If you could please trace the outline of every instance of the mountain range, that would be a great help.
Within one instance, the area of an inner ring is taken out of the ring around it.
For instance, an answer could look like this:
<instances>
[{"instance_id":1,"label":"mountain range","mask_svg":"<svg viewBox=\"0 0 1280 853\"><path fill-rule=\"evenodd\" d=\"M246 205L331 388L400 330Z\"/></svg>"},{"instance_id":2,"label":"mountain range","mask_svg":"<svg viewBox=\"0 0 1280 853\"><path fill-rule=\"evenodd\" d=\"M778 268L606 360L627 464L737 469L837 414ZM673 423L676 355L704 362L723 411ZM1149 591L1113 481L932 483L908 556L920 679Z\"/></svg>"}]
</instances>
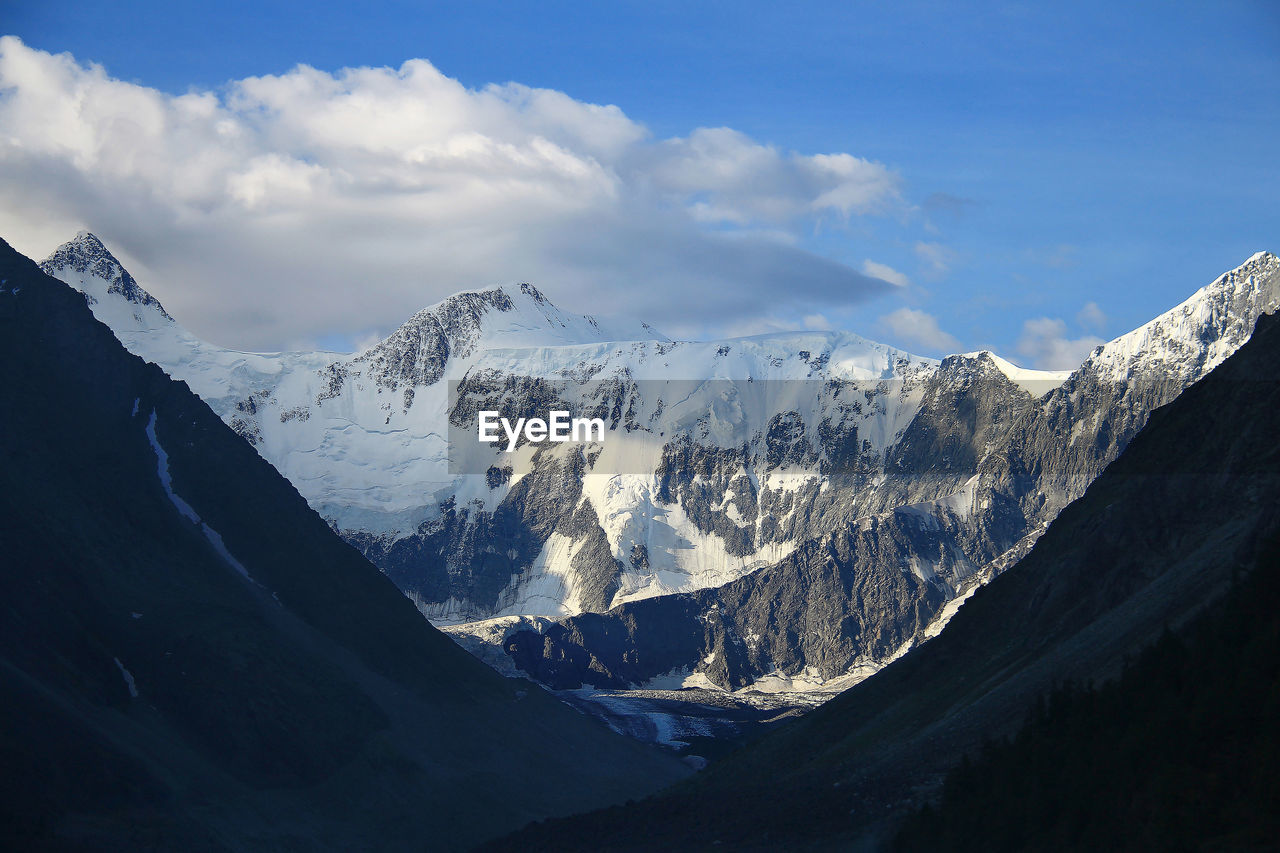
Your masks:
<instances>
[{"instance_id":1,"label":"mountain range","mask_svg":"<svg viewBox=\"0 0 1280 853\"><path fill-rule=\"evenodd\" d=\"M6 369L0 388L0 696L0 845L8 849L316 850L462 848L539 818L638 797L691 772L676 757L617 734L530 684L501 677L431 626L388 579L332 530L295 489L183 383L129 352L89 310L88 300L0 241L0 357ZM120 273L92 304L100 311L136 307L135 322L164 321L163 309Z\"/></svg>"},{"instance_id":2,"label":"mountain range","mask_svg":"<svg viewBox=\"0 0 1280 853\"><path fill-rule=\"evenodd\" d=\"M1268 729L1274 693L1272 581L1280 539L1280 477L1274 413L1280 402L1280 258L1261 252L1145 326L1098 348L1071 373L1026 372L988 352L926 360L846 333L809 333L693 343L561 312L531 285L451 296L362 353L236 354L187 333L91 234L83 233L38 266L0 244L0 345L8 371L0 414L0 545L6 617L0 628L2 819L10 843L42 849L400 849L490 844L492 849L822 849L965 842L990 825L992 847L1165 839L1219 846L1267 838L1269 738L1230 735ZM558 446L522 440L513 452L468 440L479 410L526 416L555 407L605 421L604 440ZM1042 756L1084 754L1081 736L1134 751L1125 766L1144 805L1126 811L1096 792L1087 768L1045 770ZM753 704L770 731L743 749L685 761L607 729L679 746ZM796 720L761 699L761 691L853 686ZM1200 690L1188 666L1127 663L1179 657L1170 634L1188 636L1187 661L1222 661ZM1185 822L1174 815L1203 791L1232 816ZM1105 714L1027 711L1053 689ZM1151 747L1157 713L1162 728L1221 748ZM702 697L715 695L740 704L713 720ZM991 782L961 759L978 753L1002 778ZM540 680L589 714L579 714L528 682ZM1102 700L1060 685L1106 683ZM632 694L649 725L620 710ZM1032 724L1009 748L988 745ZM944 793L936 816L915 809Z\"/></svg>"},{"instance_id":3,"label":"mountain range","mask_svg":"<svg viewBox=\"0 0 1280 853\"><path fill-rule=\"evenodd\" d=\"M41 269L83 291L93 311L129 349L185 382L286 477L339 534L381 569L427 616L508 674L523 672L555 688L622 688L670 684L740 690L773 686L833 690L854 683L936 633L975 589L1021 559L1053 520L1124 450L1153 411L1212 370L1246 341L1258 317L1280 305L1280 258L1260 252L1151 322L1098 348L1075 372L1025 371L987 351L929 360L843 332L805 332L706 342L672 341L645 324L619 328L562 311L531 285L459 294L420 312L384 340L359 353L237 353L200 341L181 328L92 234L82 233L41 263ZM604 418L608 435L594 446L522 444L511 454L496 446L461 453L456 437L484 407L521 415L554 407Z\"/></svg>"},{"instance_id":4,"label":"mountain range","mask_svg":"<svg viewBox=\"0 0 1280 853\"><path fill-rule=\"evenodd\" d=\"M1095 850L1261 850L1274 848L1278 797L1274 783L1280 636L1280 429L1280 316L1264 314L1239 350L1168 404L1155 410L1124 451L1053 522L1024 558L974 593L939 635L823 705L683 782L638 803L533 826L482 848L536 850Z\"/></svg>"}]
</instances>

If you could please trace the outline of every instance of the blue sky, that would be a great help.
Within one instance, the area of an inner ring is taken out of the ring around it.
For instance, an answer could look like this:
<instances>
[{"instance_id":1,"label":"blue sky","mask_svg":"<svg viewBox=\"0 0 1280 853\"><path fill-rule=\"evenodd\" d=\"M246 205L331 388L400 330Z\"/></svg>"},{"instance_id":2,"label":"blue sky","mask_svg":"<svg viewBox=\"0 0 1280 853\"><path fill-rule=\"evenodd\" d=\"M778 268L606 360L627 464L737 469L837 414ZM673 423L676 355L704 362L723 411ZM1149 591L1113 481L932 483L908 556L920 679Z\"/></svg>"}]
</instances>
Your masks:
<instances>
[{"instance_id":1,"label":"blue sky","mask_svg":"<svg viewBox=\"0 0 1280 853\"><path fill-rule=\"evenodd\" d=\"M370 3L338 9L298 3L96 4L21 1L6 5L4 30L35 51L71 54L80 69L98 62L109 78L175 95L202 91L229 99L233 80L286 73L301 62L327 73L360 66L396 68L417 57L470 90L508 82L561 92L575 103L611 105L648 133L648 159L667 140L694 140L697 128L730 128L792 170L760 181L787 181L788 213L761 213L763 201L742 191L680 183L680 199L666 196L633 216L635 200L592 216L626 223L584 235L609 259L544 248L567 237L516 218L495 226L522 230L530 275L482 260L443 267L422 256L403 260L408 291L369 291L385 311L341 317L352 290L330 280L307 301L335 306L289 324L267 291L288 291L289 263L256 244L243 251L264 269L261 282L237 292L234 312L215 302L207 275L178 276L180 262L151 240L187 248L192 259L225 256L247 238L215 226L130 228L85 200L92 192L69 178L40 197L52 211L42 229L3 235L22 250L47 251L56 228L73 221L103 233L188 327L221 342L255 347L350 341L391 327L405 311L486 277L532 277L557 302L592 313L640 312L682 335L712 335L800 325L843 327L926 354L991 347L1021 363L1048 366L1145 321L1258 250L1280 250L1276 140L1280 138L1280 4L1249 0L1212 3L557 3ZM894 184L848 204L816 206L802 196L814 164L798 158L839 152L880 167ZM759 277L727 267L704 243L716 234L760 248ZM649 266L628 254L628 240L685 245ZM13 176L26 160L0 168L0 197L11 207L32 189ZM673 203L695 213L673 220L657 210ZM490 216L482 210L467 231L479 240ZM866 276L906 280L906 286L875 286ZM793 287L785 271L793 260L801 270ZM647 279L686 283L667 292ZM370 243L359 257L387 254ZM685 280L680 264L702 270ZM791 252L769 254L769 240ZM253 278L249 263L234 279Z\"/></svg>"}]
</instances>

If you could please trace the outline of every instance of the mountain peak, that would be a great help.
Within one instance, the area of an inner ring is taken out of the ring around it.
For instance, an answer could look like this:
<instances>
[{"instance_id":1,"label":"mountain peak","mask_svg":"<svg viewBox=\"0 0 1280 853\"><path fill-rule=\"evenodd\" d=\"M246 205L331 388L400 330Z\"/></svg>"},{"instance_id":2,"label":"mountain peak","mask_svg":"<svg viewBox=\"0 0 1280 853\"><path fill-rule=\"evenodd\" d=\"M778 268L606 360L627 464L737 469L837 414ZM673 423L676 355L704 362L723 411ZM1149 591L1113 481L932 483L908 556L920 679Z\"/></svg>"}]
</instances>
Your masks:
<instances>
[{"instance_id":1,"label":"mountain peak","mask_svg":"<svg viewBox=\"0 0 1280 853\"><path fill-rule=\"evenodd\" d=\"M102 251L107 251L105 246L97 236L88 230L80 230L75 235L73 239L66 245L83 245L95 248Z\"/></svg>"},{"instance_id":2,"label":"mountain peak","mask_svg":"<svg viewBox=\"0 0 1280 853\"><path fill-rule=\"evenodd\" d=\"M529 296L539 303L548 301L544 295L538 289L528 282L522 282L519 286L521 292Z\"/></svg>"},{"instance_id":3,"label":"mountain peak","mask_svg":"<svg viewBox=\"0 0 1280 853\"><path fill-rule=\"evenodd\" d=\"M123 267L106 246L101 239L88 230L79 230L73 238L60 246L39 265L43 268L49 265L74 268L78 271L84 271L98 261L123 270Z\"/></svg>"},{"instance_id":4,"label":"mountain peak","mask_svg":"<svg viewBox=\"0 0 1280 853\"><path fill-rule=\"evenodd\" d=\"M137 306L152 308L168 321L173 321L159 301L143 289L96 235L86 230L80 230L71 240L57 248L51 255L38 265L42 271L80 290L93 306L103 295L118 296Z\"/></svg>"},{"instance_id":5,"label":"mountain peak","mask_svg":"<svg viewBox=\"0 0 1280 853\"><path fill-rule=\"evenodd\" d=\"M1228 270L1200 291L1207 292L1226 286L1234 286L1239 282L1245 282L1251 278L1264 277L1269 277L1280 269L1280 258L1268 251L1257 251L1235 269Z\"/></svg>"},{"instance_id":6,"label":"mountain peak","mask_svg":"<svg viewBox=\"0 0 1280 853\"><path fill-rule=\"evenodd\" d=\"M1033 395L1038 397L1059 386L1070 376L1072 371L1066 370L1053 371L1025 368L1007 360L989 349L949 356L943 360L943 365L950 365L971 362L984 368L1001 374L1012 382Z\"/></svg>"},{"instance_id":7,"label":"mountain peak","mask_svg":"<svg viewBox=\"0 0 1280 853\"><path fill-rule=\"evenodd\" d=\"M1248 340L1259 316L1280 309L1280 258L1266 251L1256 253L1241 265L1223 274L1180 304L1140 327L1105 344L1090 355L1084 366L1110 378L1121 380L1154 373L1165 375L1175 373L1189 380L1203 376Z\"/></svg>"},{"instance_id":8,"label":"mountain peak","mask_svg":"<svg viewBox=\"0 0 1280 853\"><path fill-rule=\"evenodd\" d=\"M641 340L670 340L646 323L633 323L622 326L607 324L592 316L575 314L562 310L534 285L523 281L517 286L497 286L492 288L460 291L420 310L388 338L373 346L371 350L381 349L394 339L416 334L425 329L437 330L447 338L451 349L458 354L469 354L476 346L519 347Z\"/></svg>"}]
</instances>

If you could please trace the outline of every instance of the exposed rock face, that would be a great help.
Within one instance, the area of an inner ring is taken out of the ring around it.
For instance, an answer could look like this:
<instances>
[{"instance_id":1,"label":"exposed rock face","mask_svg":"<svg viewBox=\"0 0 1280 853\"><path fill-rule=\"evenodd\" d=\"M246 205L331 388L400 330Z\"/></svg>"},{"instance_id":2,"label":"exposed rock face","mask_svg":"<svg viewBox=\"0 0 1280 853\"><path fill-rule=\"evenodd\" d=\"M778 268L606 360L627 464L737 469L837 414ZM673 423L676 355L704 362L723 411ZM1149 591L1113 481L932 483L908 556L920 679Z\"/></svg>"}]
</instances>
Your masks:
<instances>
[{"instance_id":1,"label":"exposed rock face","mask_svg":"<svg viewBox=\"0 0 1280 853\"><path fill-rule=\"evenodd\" d=\"M1066 509L1019 564L979 590L936 639L774 734L713 764L688 783L633 805L534 826L483 849L899 849L891 839L894 819L934 797L949 769L1016 731L1066 681L1100 685L1098 693L1069 700L1084 713L1054 723L1055 750L1007 765L1020 783L1039 777L1046 785L1024 801L1044 804L1046 791L1056 804L1034 814L1015 808L1016 829L988 832L988 810L1003 810L1009 798L981 800L952 839L983 850L1046 847L1128 849L1265 847L1274 835L1273 740L1254 736L1273 727L1277 620L1277 569L1280 565L1280 455L1276 416L1280 403L1280 317L1267 315L1238 353L1155 413L1122 454ZM1206 766L1222 784L1205 784L1220 804L1206 821L1186 821L1188 789L1200 803ZM1152 780L1136 799L1127 782L1097 785L1099 761L1124 764L1130 779ZM1055 760L1081 768L1085 791L1044 770ZM1131 826L1098 827L1099 822L1132 815L1135 802L1144 814ZM1156 672L1131 663L1156 641ZM1080 741L1117 750L1105 760ZM999 791L1021 791L1000 776ZM919 849L954 849L944 840ZM1092 821L1088 846L1076 843ZM1103 683L1127 670L1119 687ZM1199 749L1183 749L1187 737L1199 740ZM1154 821L1170 827L1163 833L1149 832ZM1135 672L1147 683L1132 691Z\"/></svg>"},{"instance_id":2,"label":"exposed rock face","mask_svg":"<svg viewBox=\"0 0 1280 853\"><path fill-rule=\"evenodd\" d=\"M517 666L553 687L627 687L681 668L701 673L721 687L740 688L769 673L808 674L831 680L858 668L887 660L916 640L956 592L997 571L998 558L1018 544L1020 527L1001 522L999 510L984 514L984 524L976 524L945 504L911 506L863 518L821 538L809 541L778 563L716 588L622 604L606 613L585 613L537 631L516 631L504 643Z\"/></svg>"},{"instance_id":3,"label":"exposed rock face","mask_svg":"<svg viewBox=\"0 0 1280 853\"><path fill-rule=\"evenodd\" d=\"M1243 343L1260 314L1280 307L1280 261L1265 253L1201 291L1188 302L1138 330L1096 350L1064 383L1036 401L1001 374L990 357L951 357L928 379L919 411L885 458L883 486L873 493L837 490L835 477L807 497L811 511L823 508L836 492L838 508L823 515L837 522L832 533L811 525L822 537L774 565L712 590L621 605L605 614L575 616L541 632L514 632L504 643L518 666L550 684L567 687L581 683L614 687L636 684L686 666L724 687L739 687L772 672L836 678L863 664L888 661L899 647L914 642L947 601L972 584L990 579L1016 561L1066 505L1072 503L1137 434L1153 410L1169 402Z\"/></svg>"},{"instance_id":4,"label":"exposed rock face","mask_svg":"<svg viewBox=\"0 0 1280 853\"><path fill-rule=\"evenodd\" d=\"M451 353L464 357L469 355L480 335L483 317L489 311L510 312L514 306L505 292L496 289L477 293L459 294L433 309L421 311L387 338L356 358L354 362L370 366L367 375L380 387L394 391L405 385L408 389L435 384L442 378Z\"/></svg>"},{"instance_id":5,"label":"exposed rock face","mask_svg":"<svg viewBox=\"0 0 1280 853\"><path fill-rule=\"evenodd\" d=\"M6 850L242 850L461 849L535 819L643 796L688 774L679 761L604 730L540 690L502 678L428 624L390 581L329 529L301 495L184 384L132 354L89 312L85 299L0 241L0 360L9 372L0 387L0 677L0 835Z\"/></svg>"},{"instance_id":6,"label":"exposed rock face","mask_svg":"<svg viewBox=\"0 0 1280 853\"><path fill-rule=\"evenodd\" d=\"M550 594L558 601L570 601L577 610L606 609L616 590L621 566L613 557L589 500L582 497L583 458L576 454L560 457L547 453L537 466L512 486L495 510L447 502L439 518L424 524L414 536L388 541L354 535L348 539L403 588L410 589L425 603L455 600L502 602L501 595L526 568L532 565L554 535L574 546ZM422 572L425 564L432 573Z\"/></svg>"},{"instance_id":7,"label":"exposed rock face","mask_svg":"<svg viewBox=\"0 0 1280 853\"><path fill-rule=\"evenodd\" d=\"M606 613L583 613L536 632L517 632L505 643L517 666L553 688L626 687L681 668L694 668L722 687L742 687L771 672L797 673L813 669L827 678L842 674L862 660L887 657L923 629L949 596L948 587L933 576L923 577L900 570L904 553L919 566L943 554L942 570L952 577L972 571L964 556L952 554L941 531L920 516L889 514L822 540L809 542L780 563L718 588L633 602Z\"/></svg>"},{"instance_id":8,"label":"exposed rock face","mask_svg":"<svg viewBox=\"0 0 1280 853\"><path fill-rule=\"evenodd\" d=\"M38 266L47 274L61 273L64 278L72 274L79 274L82 283L88 278L95 278L107 283L106 293L120 296L124 301L153 309L167 319L171 318L156 299L139 286L131 274L125 270L95 235L87 232L79 232L74 240L60 247L47 259ZM96 301L92 295L88 294L90 300Z\"/></svg>"},{"instance_id":9,"label":"exposed rock face","mask_svg":"<svg viewBox=\"0 0 1280 853\"><path fill-rule=\"evenodd\" d=\"M512 615L566 618L561 633L506 638L527 668L560 683L633 683L679 668L701 673L721 685L744 684L764 673L811 671L827 679L884 658L914 640L951 600L1008 565L1124 448L1154 410L1240 347L1257 317L1280 300L1280 259L1261 253L1145 326L1100 348L1071 376L1023 371L985 352L927 360L845 333L803 333L708 343L670 342L646 327L621 331L560 311L532 286L460 294L418 314L380 344L361 354L234 355L194 340L164 315L114 318L110 282L76 271L100 266L97 248L72 243L45 264L98 301L93 307L129 347L183 379L298 487L334 528L388 574L432 619L457 622ZM479 410L529 417L554 409L605 421L606 440L582 445L488 447L459 474L448 436L474 428ZM621 620L601 647L583 625L605 610L601 620Z\"/></svg>"}]
</instances>

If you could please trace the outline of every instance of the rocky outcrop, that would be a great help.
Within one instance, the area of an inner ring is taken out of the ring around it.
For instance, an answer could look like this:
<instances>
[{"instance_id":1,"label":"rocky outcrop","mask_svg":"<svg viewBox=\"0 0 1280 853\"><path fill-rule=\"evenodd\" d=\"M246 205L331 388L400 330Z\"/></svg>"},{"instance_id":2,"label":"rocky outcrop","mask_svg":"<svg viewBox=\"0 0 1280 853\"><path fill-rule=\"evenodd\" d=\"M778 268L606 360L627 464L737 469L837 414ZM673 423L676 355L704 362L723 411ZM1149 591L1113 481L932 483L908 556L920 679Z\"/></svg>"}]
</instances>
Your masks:
<instances>
[{"instance_id":1,"label":"rocky outcrop","mask_svg":"<svg viewBox=\"0 0 1280 853\"><path fill-rule=\"evenodd\" d=\"M927 380L920 409L885 457L883 480L876 489L841 491L833 478L806 495L811 513L834 504L835 531L809 530L821 535L781 562L713 590L622 605L605 614L562 620L559 627L508 636L505 646L519 667L552 685L624 686L680 669L701 673L721 687L739 687L772 672L838 677L860 666L887 662L901 646L923 639L923 630L950 598L1010 567L1067 505L1076 500L1142 429L1153 411L1168 403L1248 339L1248 328L1265 312L1280 307L1280 260L1262 253L1152 323L1099 349L1066 381L1037 401L1007 378L987 355L949 357ZM803 442L782 418L774 419L787 454L803 453ZM697 451L683 454L698 483L709 482Z\"/></svg>"},{"instance_id":2,"label":"rocky outcrop","mask_svg":"<svg viewBox=\"0 0 1280 853\"><path fill-rule=\"evenodd\" d=\"M141 287L133 277L115 258L95 235L82 231L76 235L74 240L60 247L48 258L39 264L41 271L51 275L57 272L78 274L83 277L94 277L107 282L107 293L118 295L128 302L153 308L167 319L172 319L155 298Z\"/></svg>"},{"instance_id":3,"label":"rocky outcrop","mask_svg":"<svg viewBox=\"0 0 1280 853\"><path fill-rule=\"evenodd\" d=\"M569 563L557 574L564 600L572 600L576 609L606 610L616 591L621 565L613 556L590 501L582 495L583 456L577 452L561 456L550 452L542 454L533 470L514 484L494 510L485 510L482 503L460 505L452 498L443 504L438 518L422 525L415 535L390 540L356 534L347 538L403 589L411 591L427 615L445 620L454 615L449 602L494 602L488 617L509 609L531 579L541 576L535 565L554 535L575 544ZM466 615L475 617L474 607Z\"/></svg>"},{"instance_id":4,"label":"rocky outcrop","mask_svg":"<svg viewBox=\"0 0 1280 853\"><path fill-rule=\"evenodd\" d=\"M1258 316L1280 302L1280 258L1261 253L1138 330L1101 347L1070 377L1023 371L987 353L951 356L939 364L843 332L797 333L720 342L671 342L643 328L611 338L596 320L562 313L532 286L460 294L418 314L383 342L356 356L230 353L197 341L128 299L125 274L98 241L81 238L56 252L45 266L98 300L93 307L129 346L187 380L234 429L287 476L344 537L386 572L432 619L457 621L516 614L629 620L642 612L670 633L680 624L679 655L649 653L667 640L643 627L609 630L622 646L597 646L582 622L514 644L531 671L556 664L551 680L630 684L676 668L701 673L727 687L775 670L789 675L805 668L828 677L895 652L976 583L1001 571L1129 444L1149 416L1241 346ZM477 411L495 409L510 417L541 415L554 408L606 421L607 439L564 451L517 441L514 454L486 446L473 470L452 471L452 430L473 431ZM710 630L711 612L730 621ZM830 600L849 618L829 616Z\"/></svg>"}]
</instances>

